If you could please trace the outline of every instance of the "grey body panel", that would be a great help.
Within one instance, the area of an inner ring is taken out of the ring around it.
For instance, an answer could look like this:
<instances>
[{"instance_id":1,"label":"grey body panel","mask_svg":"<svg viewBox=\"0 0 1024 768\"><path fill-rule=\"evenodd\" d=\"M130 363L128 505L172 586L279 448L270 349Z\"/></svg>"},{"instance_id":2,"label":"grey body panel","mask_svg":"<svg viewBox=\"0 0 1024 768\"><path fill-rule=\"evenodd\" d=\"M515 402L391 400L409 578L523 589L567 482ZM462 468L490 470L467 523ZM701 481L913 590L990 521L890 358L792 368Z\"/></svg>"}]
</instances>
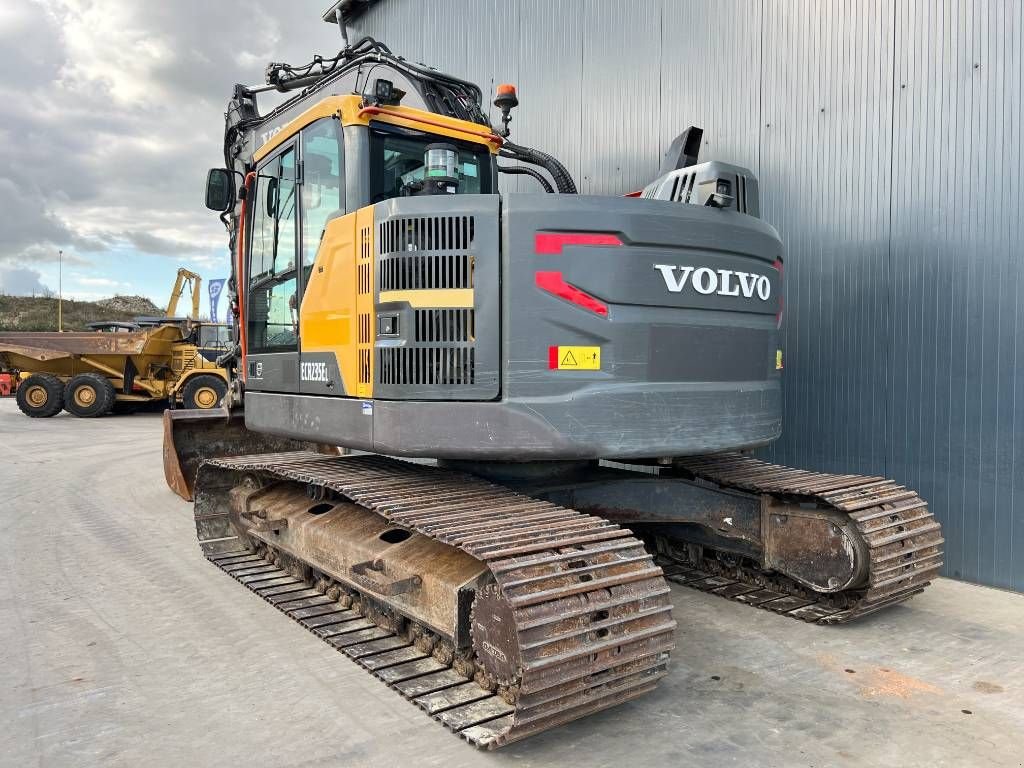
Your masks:
<instances>
[{"instance_id":1,"label":"grey body panel","mask_svg":"<svg viewBox=\"0 0 1024 768\"><path fill-rule=\"evenodd\" d=\"M308 352L302 351L299 371L299 390L302 394L325 395L341 395L348 391L356 391L356 382L345 382L341 372L338 367L336 355L332 352Z\"/></svg>"},{"instance_id":2,"label":"grey body panel","mask_svg":"<svg viewBox=\"0 0 1024 768\"><path fill-rule=\"evenodd\" d=\"M578 394L571 400L552 399L514 402L372 401L354 399L246 392L246 427L256 431L398 456L514 461L613 458L636 458L713 453L732 449L760 447L779 436L781 397L779 388L671 392L652 387L643 392L605 390ZM724 415L713 420L707 414Z\"/></svg>"},{"instance_id":3,"label":"grey body panel","mask_svg":"<svg viewBox=\"0 0 1024 768\"><path fill-rule=\"evenodd\" d=\"M299 391L298 365L299 357L297 350L266 353L255 353L247 355L247 371L246 384L248 388L264 391L287 392L295 392Z\"/></svg>"},{"instance_id":4,"label":"grey body panel","mask_svg":"<svg viewBox=\"0 0 1024 768\"><path fill-rule=\"evenodd\" d=\"M356 399L247 392L246 421L251 429L395 455L498 460L625 458L696 454L766 445L781 433L781 373L775 370L780 279L772 264L781 255L781 244L773 229L756 218L730 211L653 200L526 194L501 198L500 271L496 266L498 241L484 238L494 249L481 248L474 278L481 290L476 299L500 308L500 342L478 345L501 361L500 389L490 401L473 401L449 386L440 400L424 399L427 388L402 390L375 383L373 404ZM673 290L656 264L728 270L764 277L768 298ZM379 220L390 214L463 215L467 210L498 222L498 196L464 196L457 200L405 199L383 203ZM608 304L608 316L601 316L537 288L537 271L558 271L570 283ZM555 254L536 253L536 232L616 232L622 246L567 246ZM553 345L601 346L601 370L551 370L548 349Z\"/></svg>"},{"instance_id":5,"label":"grey body panel","mask_svg":"<svg viewBox=\"0 0 1024 768\"><path fill-rule=\"evenodd\" d=\"M664 431L674 431L673 420L680 417L663 407L676 399L706 400L703 421L709 435L723 429L738 446L773 440L781 432L780 373L775 370L779 277L772 264L781 254L781 243L773 229L758 219L729 211L651 200L584 196L555 198L523 194L504 197L503 221L506 370L505 399L574 400L585 393L608 393L612 413L594 412L589 417L604 427L617 422L625 435L632 431L624 415L638 405L656 410ZM720 268L762 275L770 281L769 299L699 294L691 289L670 291L655 263ZM592 231L619 232L623 247L569 246L557 254L535 254L535 231ZM566 282L609 304L607 319L586 311L535 288L536 271L558 270ZM601 371L548 371L548 345L600 345ZM702 440L694 423L676 447L678 453L690 453L723 443L723 439ZM652 389L670 394L668 400L649 396ZM624 445L624 455L637 455Z\"/></svg>"}]
</instances>

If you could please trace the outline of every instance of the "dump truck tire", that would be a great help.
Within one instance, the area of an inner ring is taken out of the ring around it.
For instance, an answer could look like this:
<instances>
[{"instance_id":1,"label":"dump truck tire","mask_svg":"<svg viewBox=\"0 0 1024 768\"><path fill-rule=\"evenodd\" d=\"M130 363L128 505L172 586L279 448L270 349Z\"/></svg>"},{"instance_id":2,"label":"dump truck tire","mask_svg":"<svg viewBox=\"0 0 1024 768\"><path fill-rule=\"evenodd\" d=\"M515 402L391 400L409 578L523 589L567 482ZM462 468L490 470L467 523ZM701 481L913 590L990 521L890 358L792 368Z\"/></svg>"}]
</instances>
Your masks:
<instances>
[{"instance_id":1,"label":"dump truck tire","mask_svg":"<svg viewBox=\"0 0 1024 768\"><path fill-rule=\"evenodd\" d=\"M51 417L60 412L63 406L64 386L60 379L50 374L41 373L31 375L20 384L16 393L16 401L20 410L26 415L33 418L44 418Z\"/></svg>"},{"instance_id":2,"label":"dump truck tire","mask_svg":"<svg viewBox=\"0 0 1024 768\"><path fill-rule=\"evenodd\" d=\"M184 407L188 409L200 409L207 410L218 407L222 399L227 394L227 385L220 377L204 374L196 376L188 381L182 389L182 398Z\"/></svg>"},{"instance_id":3,"label":"dump truck tire","mask_svg":"<svg viewBox=\"0 0 1024 768\"><path fill-rule=\"evenodd\" d=\"M68 383L64 392L64 408L70 413L78 417L88 418L106 415L112 410L115 400L116 394L113 386L108 379L99 374L91 373L85 373L73 377Z\"/></svg>"}]
</instances>

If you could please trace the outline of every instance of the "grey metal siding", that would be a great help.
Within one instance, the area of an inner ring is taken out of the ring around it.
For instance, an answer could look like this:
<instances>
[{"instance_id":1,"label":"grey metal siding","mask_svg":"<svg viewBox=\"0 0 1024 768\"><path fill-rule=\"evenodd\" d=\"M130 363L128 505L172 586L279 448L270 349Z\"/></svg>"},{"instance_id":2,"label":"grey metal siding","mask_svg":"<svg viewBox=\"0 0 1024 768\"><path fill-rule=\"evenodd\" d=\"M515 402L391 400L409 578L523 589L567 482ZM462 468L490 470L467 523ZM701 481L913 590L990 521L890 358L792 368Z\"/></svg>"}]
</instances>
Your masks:
<instances>
[{"instance_id":1,"label":"grey metal siding","mask_svg":"<svg viewBox=\"0 0 1024 768\"><path fill-rule=\"evenodd\" d=\"M883 473L920 490L945 526L948 575L1024 591L1024 268L1021 140L1024 16L1017 0L605 0L381 0L357 24L401 53L474 80L490 93L497 82L516 82L522 103L514 115L513 138L556 154L570 167L583 193L622 194L650 181L669 140L689 123L705 128L704 157L751 167L760 177L763 217L778 229L787 247L785 333L785 434L768 452L772 459L812 469ZM531 179L504 178L513 189L530 189Z\"/></svg>"},{"instance_id":2,"label":"grey metal siding","mask_svg":"<svg viewBox=\"0 0 1024 768\"><path fill-rule=\"evenodd\" d=\"M1022 271L1021 135L1024 26L1020 2L914 0L900 4L895 15L896 58L894 68L892 231L889 265L891 314L889 406L890 471L931 499L946 529L949 574L977 582L1024 589L1024 326Z\"/></svg>"}]
</instances>

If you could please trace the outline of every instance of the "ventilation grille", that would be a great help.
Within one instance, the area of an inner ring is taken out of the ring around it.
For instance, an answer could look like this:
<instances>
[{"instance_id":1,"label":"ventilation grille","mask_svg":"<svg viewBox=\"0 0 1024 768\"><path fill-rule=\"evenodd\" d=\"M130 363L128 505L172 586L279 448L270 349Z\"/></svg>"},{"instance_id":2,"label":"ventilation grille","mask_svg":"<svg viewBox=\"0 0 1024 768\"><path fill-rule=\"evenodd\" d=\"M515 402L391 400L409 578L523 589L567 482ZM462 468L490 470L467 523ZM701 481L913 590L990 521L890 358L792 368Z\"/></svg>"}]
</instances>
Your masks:
<instances>
[{"instance_id":1,"label":"ventilation grille","mask_svg":"<svg viewBox=\"0 0 1024 768\"><path fill-rule=\"evenodd\" d=\"M471 385L475 383L475 352L472 348L426 347L395 347L378 349L378 372L380 384L388 385L449 386Z\"/></svg>"},{"instance_id":2,"label":"ventilation grille","mask_svg":"<svg viewBox=\"0 0 1024 768\"><path fill-rule=\"evenodd\" d=\"M735 204L738 212L743 213L748 213L748 210L746 194L746 178L741 174L736 174L736 191Z\"/></svg>"},{"instance_id":3,"label":"ventilation grille","mask_svg":"<svg viewBox=\"0 0 1024 768\"><path fill-rule=\"evenodd\" d=\"M462 396L477 385L475 341L476 333L476 315L473 306L449 307L440 308L411 308L402 342L382 341L374 354L372 373L379 388L374 393L382 397L450 398ZM378 253L373 278L375 286L382 294L393 291L475 290L474 271L480 245L477 238L486 241L497 236L489 222L477 222L474 214L442 216L400 216L379 222L375 231ZM485 352L482 361L489 359Z\"/></svg>"},{"instance_id":4,"label":"ventilation grille","mask_svg":"<svg viewBox=\"0 0 1024 768\"><path fill-rule=\"evenodd\" d=\"M456 342L473 342L474 330L474 314L472 309L428 309L415 311L415 341L421 343Z\"/></svg>"},{"instance_id":5,"label":"ventilation grille","mask_svg":"<svg viewBox=\"0 0 1024 768\"><path fill-rule=\"evenodd\" d=\"M360 229L360 247L357 268L357 281L358 367L358 379L357 396L369 396L372 379L372 365L371 367L373 290L372 269L373 256L372 247L372 228L367 226Z\"/></svg>"},{"instance_id":6,"label":"ventilation grille","mask_svg":"<svg viewBox=\"0 0 1024 768\"><path fill-rule=\"evenodd\" d=\"M676 177L673 181L673 187L670 198L671 200L684 203L689 203L690 201L695 181L695 174L684 174Z\"/></svg>"},{"instance_id":7,"label":"ventilation grille","mask_svg":"<svg viewBox=\"0 0 1024 768\"><path fill-rule=\"evenodd\" d=\"M391 219L380 224L380 254L384 254L408 251L449 251L468 250L472 247L475 236L475 219L471 216L436 216L434 217L407 217Z\"/></svg>"},{"instance_id":8,"label":"ventilation grille","mask_svg":"<svg viewBox=\"0 0 1024 768\"><path fill-rule=\"evenodd\" d=\"M399 253L382 256L380 262L380 291L401 290L464 288L472 288L472 271L473 261L470 254L428 254L415 252L411 253Z\"/></svg>"},{"instance_id":9,"label":"ventilation grille","mask_svg":"<svg viewBox=\"0 0 1024 768\"><path fill-rule=\"evenodd\" d=\"M758 190L755 176L746 168L713 161L670 171L644 188L641 194L642 198L663 200L699 206L705 206L716 191L716 181L723 180L730 182L734 199L730 206L738 212L753 216L759 216Z\"/></svg>"}]
</instances>

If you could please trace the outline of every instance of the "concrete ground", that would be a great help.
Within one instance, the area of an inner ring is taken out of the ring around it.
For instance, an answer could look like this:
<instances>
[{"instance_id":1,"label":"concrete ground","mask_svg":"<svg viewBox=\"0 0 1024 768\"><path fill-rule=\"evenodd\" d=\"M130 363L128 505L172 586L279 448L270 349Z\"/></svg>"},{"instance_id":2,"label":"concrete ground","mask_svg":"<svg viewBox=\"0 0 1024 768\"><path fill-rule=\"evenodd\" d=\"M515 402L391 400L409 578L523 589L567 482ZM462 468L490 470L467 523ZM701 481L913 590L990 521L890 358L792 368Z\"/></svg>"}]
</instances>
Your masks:
<instances>
[{"instance_id":1,"label":"concrete ground","mask_svg":"<svg viewBox=\"0 0 1024 768\"><path fill-rule=\"evenodd\" d=\"M47 420L28 420L11 399L0 402L0 486L5 491L0 564L0 766L385 766L844 766L1024 766L1024 596L943 580L907 604L845 627L814 627L677 586L673 592L679 636L670 675L653 695L493 753L479 753L352 663L205 562L193 540L190 507L166 490L162 479L159 416L152 414L82 420L63 415Z\"/></svg>"}]
</instances>

